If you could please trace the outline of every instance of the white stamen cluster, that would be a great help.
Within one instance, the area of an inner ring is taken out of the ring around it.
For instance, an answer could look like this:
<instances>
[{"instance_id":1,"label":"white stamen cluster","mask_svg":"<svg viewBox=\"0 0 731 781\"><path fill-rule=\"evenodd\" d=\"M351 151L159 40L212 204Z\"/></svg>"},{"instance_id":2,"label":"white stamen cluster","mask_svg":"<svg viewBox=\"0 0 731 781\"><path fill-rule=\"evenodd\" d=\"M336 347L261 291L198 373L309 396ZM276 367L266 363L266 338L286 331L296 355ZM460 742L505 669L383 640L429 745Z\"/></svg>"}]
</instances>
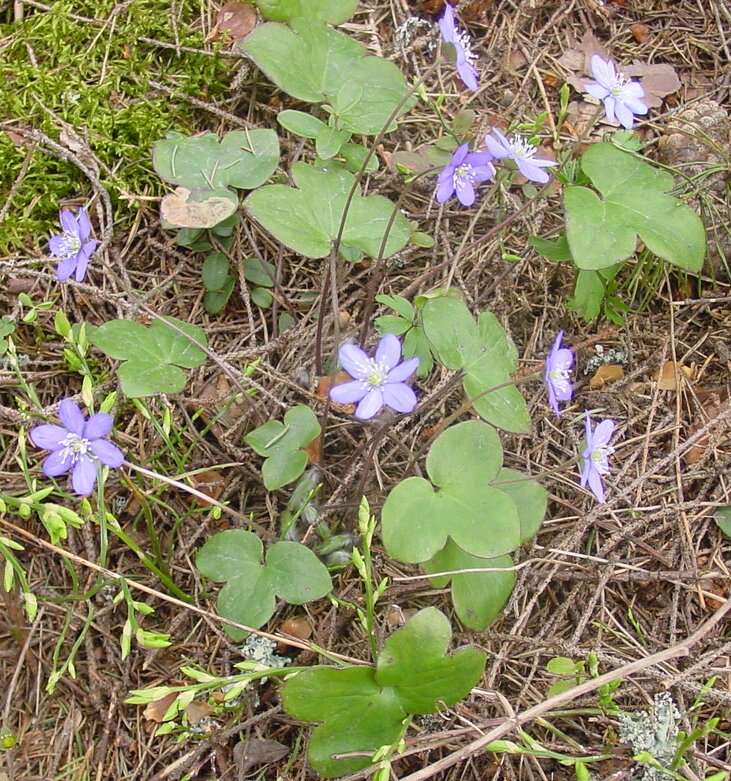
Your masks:
<instances>
[{"instance_id":1,"label":"white stamen cluster","mask_svg":"<svg viewBox=\"0 0 731 781\"><path fill-rule=\"evenodd\" d=\"M77 234L66 231L62 235L63 246L62 251L62 257L67 258L77 253L81 247L81 241Z\"/></svg>"},{"instance_id":2,"label":"white stamen cluster","mask_svg":"<svg viewBox=\"0 0 731 781\"><path fill-rule=\"evenodd\" d=\"M610 90L611 94L615 97L622 97L626 87L631 83L631 79L627 78L622 73L618 73L615 83Z\"/></svg>"},{"instance_id":3,"label":"white stamen cluster","mask_svg":"<svg viewBox=\"0 0 731 781\"><path fill-rule=\"evenodd\" d=\"M570 372L568 369L560 368L555 368L549 372L549 376L555 385L561 387L561 390L568 389L570 377Z\"/></svg>"},{"instance_id":4,"label":"white stamen cluster","mask_svg":"<svg viewBox=\"0 0 731 781\"><path fill-rule=\"evenodd\" d=\"M458 184L466 181L475 183L476 175L473 166L470 164L462 164L456 168L453 175L453 179L455 186Z\"/></svg>"},{"instance_id":5,"label":"white stamen cluster","mask_svg":"<svg viewBox=\"0 0 731 781\"><path fill-rule=\"evenodd\" d=\"M471 49L471 40L469 34L463 31L457 33L458 44L461 48L468 64L473 65L477 61L478 57Z\"/></svg>"},{"instance_id":6,"label":"white stamen cluster","mask_svg":"<svg viewBox=\"0 0 731 781\"><path fill-rule=\"evenodd\" d=\"M363 370L361 381L371 389L380 388L385 382L390 369L383 363L379 363L373 358L369 358L366 365Z\"/></svg>"},{"instance_id":7,"label":"white stamen cluster","mask_svg":"<svg viewBox=\"0 0 731 781\"><path fill-rule=\"evenodd\" d=\"M535 154L538 149L521 136L515 136L510 143L510 147L516 158L525 159L531 159Z\"/></svg>"},{"instance_id":8,"label":"white stamen cluster","mask_svg":"<svg viewBox=\"0 0 731 781\"><path fill-rule=\"evenodd\" d=\"M93 458L94 457L90 450L90 441L73 433L69 433L64 439L62 443L64 447L62 451L62 459L65 463L70 460L72 465L76 463L83 454Z\"/></svg>"},{"instance_id":9,"label":"white stamen cluster","mask_svg":"<svg viewBox=\"0 0 731 781\"><path fill-rule=\"evenodd\" d=\"M608 457L614 453L614 448L608 445L596 447L591 451L590 456L591 461L596 464L597 471L601 474L609 474Z\"/></svg>"}]
</instances>

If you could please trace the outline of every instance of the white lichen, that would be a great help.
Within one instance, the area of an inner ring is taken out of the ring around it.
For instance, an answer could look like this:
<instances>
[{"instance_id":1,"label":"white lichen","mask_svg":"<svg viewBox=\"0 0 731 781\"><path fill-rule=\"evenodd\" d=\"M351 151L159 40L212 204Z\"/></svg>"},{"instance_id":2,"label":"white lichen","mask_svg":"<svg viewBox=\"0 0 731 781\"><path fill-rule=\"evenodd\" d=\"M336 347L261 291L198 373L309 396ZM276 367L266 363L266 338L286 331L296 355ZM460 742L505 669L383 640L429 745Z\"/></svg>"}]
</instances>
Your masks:
<instances>
[{"instance_id":1,"label":"white lichen","mask_svg":"<svg viewBox=\"0 0 731 781\"><path fill-rule=\"evenodd\" d=\"M664 767L668 767L672 761L676 752L679 727L680 714L668 691L655 695L653 708L648 711L643 711L632 714L621 712L619 716L619 735L622 742L630 745L634 754L647 752ZM655 768L644 767L637 770L632 781L667 781L669 775Z\"/></svg>"}]
</instances>

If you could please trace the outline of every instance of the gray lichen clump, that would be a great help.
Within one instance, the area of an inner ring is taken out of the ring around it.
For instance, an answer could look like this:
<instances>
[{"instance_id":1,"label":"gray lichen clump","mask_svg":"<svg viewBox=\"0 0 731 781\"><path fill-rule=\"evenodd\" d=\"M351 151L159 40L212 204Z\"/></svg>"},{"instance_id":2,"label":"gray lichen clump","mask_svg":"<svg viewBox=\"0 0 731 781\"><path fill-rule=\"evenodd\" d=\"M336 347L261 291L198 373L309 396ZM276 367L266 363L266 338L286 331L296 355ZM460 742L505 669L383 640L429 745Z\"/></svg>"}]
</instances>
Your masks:
<instances>
[{"instance_id":1,"label":"gray lichen clump","mask_svg":"<svg viewBox=\"0 0 731 781\"><path fill-rule=\"evenodd\" d=\"M668 767L673 760L677 747L678 725L680 714L668 691L655 695L653 709L633 714L619 713L620 728L619 733L621 741L630 745L635 755L644 752L650 753L663 767ZM642 768L632 777L637 781L666 781L669 775L655 768Z\"/></svg>"}]
</instances>

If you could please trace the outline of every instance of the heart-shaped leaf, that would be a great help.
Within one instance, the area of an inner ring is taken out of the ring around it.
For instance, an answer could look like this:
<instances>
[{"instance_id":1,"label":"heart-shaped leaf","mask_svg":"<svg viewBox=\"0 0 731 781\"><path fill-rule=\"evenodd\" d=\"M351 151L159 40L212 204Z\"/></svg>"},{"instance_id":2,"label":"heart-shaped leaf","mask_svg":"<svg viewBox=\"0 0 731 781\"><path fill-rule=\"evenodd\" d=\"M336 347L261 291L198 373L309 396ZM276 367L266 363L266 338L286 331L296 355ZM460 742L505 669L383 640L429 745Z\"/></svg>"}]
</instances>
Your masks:
<instances>
[{"instance_id":1,"label":"heart-shaped leaf","mask_svg":"<svg viewBox=\"0 0 731 781\"><path fill-rule=\"evenodd\" d=\"M263 545L255 533L238 529L232 529L214 535L199 550L196 557L196 565L201 574L216 582L226 582L218 595L217 610L221 616L256 629L264 625L273 614L277 596L292 604L302 604L324 597L332 588L332 581L326 568L309 548L294 542L277 542L268 549L265 563L263 559ZM246 631L227 626L225 631L236 641L248 636Z\"/></svg>"},{"instance_id":2,"label":"heart-shaped leaf","mask_svg":"<svg viewBox=\"0 0 731 781\"><path fill-rule=\"evenodd\" d=\"M481 313L477 323L462 301L450 295L443 295L427 299L423 306L422 315L424 333L431 344L433 351L447 368L464 372L464 388L476 412L485 420L502 429L517 433L527 433L530 429L530 417L525 400L510 378L518 366L517 351L496 317L488 311Z\"/></svg>"},{"instance_id":3,"label":"heart-shaped leaf","mask_svg":"<svg viewBox=\"0 0 731 781\"><path fill-rule=\"evenodd\" d=\"M725 536L731 538L731 505L718 507L714 517L719 528Z\"/></svg>"},{"instance_id":4,"label":"heart-shaped leaf","mask_svg":"<svg viewBox=\"0 0 731 781\"><path fill-rule=\"evenodd\" d=\"M273 491L296 480L304 471L308 462L308 456L305 448L320 435L321 427L315 415L310 408L304 405L298 405L285 413L284 422L271 420L246 435L245 442L266 459L262 468L263 481L267 490Z\"/></svg>"},{"instance_id":5,"label":"heart-shaped leaf","mask_svg":"<svg viewBox=\"0 0 731 781\"><path fill-rule=\"evenodd\" d=\"M252 33L240 42L239 46L276 85L296 99L311 103L322 103L330 105L337 124L337 129L354 133L372 135L378 134L406 94L407 87L403 75L395 64L379 57L367 56L365 48L355 40L315 20L295 16L289 26L273 22L258 26ZM410 98L398 113L406 112L414 103ZM388 129L393 130L396 126L395 119Z\"/></svg>"},{"instance_id":6,"label":"heart-shaped leaf","mask_svg":"<svg viewBox=\"0 0 731 781\"><path fill-rule=\"evenodd\" d=\"M355 772L371 764L370 755L382 746L396 742L403 729L403 722L412 715L438 712L441 707L453 705L468 693L481 677L485 662L485 653L471 647L461 649L450 656L446 656L452 634L448 619L436 608L427 608L420 611L386 640L375 668L353 667L342 669L315 667L288 679L282 690L283 705L289 714L304 721L321 723L313 732L309 747L309 759L316 771L326 779ZM367 755L337 760L336 755L352 753Z\"/></svg>"},{"instance_id":7,"label":"heart-shaped leaf","mask_svg":"<svg viewBox=\"0 0 731 781\"><path fill-rule=\"evenodd\" d=\"M285 245L297 252L311 258L325 258L330 252L332 243L337 237L348 194L354 182L354 176L347 171L337 168L325 171L303 163L296 163L291 169L296 188L279 184L263 186L249 195L245 203L247 212ZM377 195L362 196L358 187L350 205L342 238L342 245L374 257L378 255L385 232L392 217L395 207L387 198ZM399 211L389 232L384 255L388 257L403 248L408 242L411 230L407 219Z\"/></svg>"},{"instance_id":8,"label":"heart-shaped leaf","mask_svg":"<svg viewBox=\"0 0 731 781\"><path fill-rule=\"evenodd\" d=\"M212 133L195 136L186 136L172 131L166 138L156 143L153 148L153 165L159 176L167 182L193 190L213 190L230 188L253 189L264 183L276 169L279 161L279 142L275 131L268 129L229 131L221 138Z\"/></svg>"},{"instance_id":9,"label":"heart-shaped leaf","mask_svg":"<svg viewBox=\"0 0 731 781\"><path fill-rule=\"evenodd\" d=\"M187 378L181 368L195 368L201 365L206 359L207 338L203 329L172 317L166 317L153 321L148 327L130 320L116 320L107 322L98 328L87 325L87 332L90 342L112 358L124 361L117 371L123 392L130 397L139 397L165 393L177 393L183 390Z\"/></svg>"},{"instance_id":10,"label":"heart-shaped leaf","mask_svg":"<svg viewBox=\"0 0 731 781\"><path fill-rule=\"evenodd\" d=\"M669 194L673 187L673 178L668 172L655 168L643 160L608 143L592 144L582 157L580 165L598 192L587 187L573 186L566 188L564 198L568 242L574 262L581 269L595 270L608 267L634 254L638 236L652 252L667 261L689 271L700 272L705 254L705 233L702 221L694 211Z\"/></svg>"},{"instance_id":11,"label":"heart-shaped leaf","mask_svg":"<svg viewBox=\"0 0 731 781\"><path fill-rule=\"evenodd\" d=\"M451 580L451 596L457 614L464 625L475 630L482 631L494 621L510 597L516 580L515 572L510 569L513 565L512 558L508 555L488 559L471 556L451 541L432 559L423 565L426 573L435 573L462 570L472 570L481 568L492 569L504 568L505 572L468 572L431 578L432 585L436 588L445 588Z\"/></svg>"},{"instance_id":12,"label":"heart-shaped leaf","mask_svg":"<svg viewBox=\"0 0 731 781\"><path fill-rule=\"evenodd\" d=\"M287 21L299 17L320 20L335 25L341 24L351 18L357 8L358 0L255 0L263 17L275 21Z\"/></svg>"},{"instance_id":13,"label":"heart-shaped leaf","mask_svg":"<svg viewBox=\"0 0 731 781\"><path fill-rule=\"evenodd\" d=\"M498 477L502 464L502 448L496 430L481 421L467 421L448 428L433 442L426 460L426 469L431 481L416 477L408 478L395 486L388 495L382 511L382 538L388 554L397 560L408 563L427 562L444 548L450 538L466 551L480 557L497 557L519 547L521 536L520 516L515 502L508 493L489 484Z\"/></svg>"}]
</instances>

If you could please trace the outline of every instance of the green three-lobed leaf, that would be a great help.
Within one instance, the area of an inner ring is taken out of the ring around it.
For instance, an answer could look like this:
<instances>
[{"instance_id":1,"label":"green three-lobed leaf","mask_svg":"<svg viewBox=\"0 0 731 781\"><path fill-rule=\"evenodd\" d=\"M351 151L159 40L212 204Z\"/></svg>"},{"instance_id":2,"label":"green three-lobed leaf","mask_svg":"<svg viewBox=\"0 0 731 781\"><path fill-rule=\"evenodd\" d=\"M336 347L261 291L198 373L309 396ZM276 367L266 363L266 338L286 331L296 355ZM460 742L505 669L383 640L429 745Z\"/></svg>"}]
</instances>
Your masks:
<instances>
[{"instance_id":1,"label":"green three-lobed leaf","mask_svg":"<svg viewBox=\"0 0 731 781\"><path fill-rule=\"evenodd\" d=\"M463 549L476 556L493 557L505 554L519 546L521 537L520 520L517 506L508 493L490 485L497 477L502 465L502 447L495 429L480 421L467 421L448 428L434 442L427 457L426 469L431 481L418 477L408 478L395 486L388 495L382 511L382 538L388 554L395 559L408 563L426 562L439 552L451 538Z\"/></svg>"},{"instance_id":2,"label":"green three-lobed leaf","mask_svg":"<svg viewBox=\"0 0 731 781\"><path fill-rule=\"evenodd\" d=\"M574 262L580 269L595 270L611 266L634 254L638 236L652 252L667 261L689 271L700 271L705 253L705 234L702 222L697 213L669 194L674 184L671 174L654 167L636 156L607 143L593 144L582 156L581 166L599 193L587 187L571 186L566 189L564 198L568 242Z\"/></svg>"},{"instance_id":3,"label":"green three-lobed leaf","mask_svg":"<svg viewBox=\"0 0 731 781\"><path fill-rule=\"evenodd\" d=\"M360 43L317 20L295 17L290 20L290 26L273 22L260 25L240 43L240 47L275 84L290 95L305 102L329 104L336 119L338 130L373 135L379 133L405 96L407 88L403 75L395 64L376 56L366 56L365 49ZM408 100L398 113L408 110L414 101ZM389 129L396 127L394 121Z\"/></svg>"},{"instance_id":4,"label":"green three-lobed leaf","mask_svg":"<svg viewBox=\"0 0 731 781\"><path fill-rule=\"evenodd\" d=\"M367 667L338 669L327 667L315 667L288 680L282 691L284 707L289 714L304 721L319 722L310 740L309 757L314 768L324 777L333 777L356 771L370 765L370 755L380 747L397 741L410 715L434 713L446 706L451 706L465 696L481 677L485 662L484 653L469 646L447 656L452 633L447 619L437 608L427 608L420 611L386 640L375 669ZM350 753L366 755L343 759L335 757Z\"/></svg>"},{"instance_id":5,"label":"green three-lobed leaf","mask_svg":"<svg viewBox=\"0 0 731 781\"><path fill-rule=\"evenodd\" d=\"M284 422L271 420L246 435L245 442L266 459L262 468L262 474L265 487L270 491L275 490L296 480L304 471L308 462L308 456L304 449L320 435L321 430L319 422L310 408L304 405L298 405L285 413Z\"/></svg>"},{"instance_id":6,"label":"green three-lobed leaf","mask_svg":"<svg viewBox=\"0 0 731 781\"><path fill-rule=\"evenodd\" d=\"M280 184L267 185L250 194L245 203L248 213L285 245L310 258L323 258L330 253L332 244L337 238L348 195L354 183L354 175L335 166L330 170L320 170L304 163L296 163L291 169L296 188ZM358 187L350 205L342 237L342 249L374 257L378 256L385 232L394 215L395 205L385 197L377 195L362 196ZM398 211L389 232L383 257L388 257L403 248L409 240L411 231L407 219Z\"/></svg>"},{"instance_id":7,"label":"green three-lobed leaf","mask_svg":"<svg viewBox=\"0 0 731 781\"><path fill-rule=\"evenodd\" d=\"M219 533L210 538L197 553L196 566L203 575L214 581L227 583L218 594L217 611L224 617L253 628L258 628L265 624L274 612L277 596L292 604L301 604L324 597L332 589L332 581L326 568L308 548L296 542L277 542L269 548L264 563L262 542L257 535L249 531L234 529ZM243 639L248 632L232 627L226 627L227 633L235 640Z\"/></svg>"},{"instance_id":8,"label":"green three-lobed leaf","mask_svg":"<svg viewBox=\"0 0 731 781\"><path fill-rule=\"evenodd\" d=\"M154 320L148 327L130 320L116 320L107 322L99 327L88 327L89 341L112 358L123 361L118 371L122 389L128 397L140 397L163 393L177 393L183 390L186 380L183 368L196 368L206 360L207 337L203 329L172 317L165 317Z\"/></svg>"}]
</instances>

